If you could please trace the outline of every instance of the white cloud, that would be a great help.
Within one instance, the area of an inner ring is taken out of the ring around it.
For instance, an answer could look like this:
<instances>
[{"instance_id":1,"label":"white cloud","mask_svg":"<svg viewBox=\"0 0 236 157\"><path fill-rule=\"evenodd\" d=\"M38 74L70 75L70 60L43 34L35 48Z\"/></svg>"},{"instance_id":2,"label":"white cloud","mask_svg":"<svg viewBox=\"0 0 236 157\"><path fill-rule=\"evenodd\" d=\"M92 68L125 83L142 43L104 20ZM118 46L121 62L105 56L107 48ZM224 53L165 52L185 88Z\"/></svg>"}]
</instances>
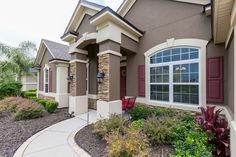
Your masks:
<instances>
[{"instance_id":1,"label":"white cloud","mask_svg":"<svg viewBox=\"0 0 236 157\"><path fill-rule=\"evenodd\" d=\"M34 42L38 45L41 39L44 38L51 40L58 41L56 42L61 42L60 37L63 33L69 21L78 2L78 0L0 0L0 41L9 45L16 46L22 41L29 40ZM104 2L113 9L116 10L120 4L122 0L92 0L104 4Z\"/></svg>"},{"instance_id":2,"label":"white cloud","mask_svg":"<svg viewBox=\"0 0 236 157\"><path fill-rule=\"evenodd\" d=\"M123 0L103 0L105 1L105 5L106 4L114 10L116 11L119 7Z\"/></svg>"}]
</instances>

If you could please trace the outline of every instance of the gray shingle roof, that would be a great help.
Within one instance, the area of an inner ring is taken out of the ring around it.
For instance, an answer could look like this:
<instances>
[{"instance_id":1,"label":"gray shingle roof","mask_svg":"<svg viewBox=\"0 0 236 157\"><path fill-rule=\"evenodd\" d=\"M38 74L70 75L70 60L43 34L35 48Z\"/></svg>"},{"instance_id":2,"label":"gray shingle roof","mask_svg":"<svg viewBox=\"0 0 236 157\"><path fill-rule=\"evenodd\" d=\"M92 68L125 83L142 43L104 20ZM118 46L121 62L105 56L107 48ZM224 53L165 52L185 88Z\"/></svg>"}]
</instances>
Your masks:
<instances>
[{"instance_id":1,"label":"gray shingle roof","mask_svg":"<svg viewBox=\"0 0 236 157\"><path fill-rule=\"evenodd\" d=\"M70 58L69 50L69 46L54 42L55 41L50 41L45 39L41 40L43 41L45 45L52 54L53 55L53 59L56 59L65 60L69 61L71 57Z\"/></svg>"}]
</instances>

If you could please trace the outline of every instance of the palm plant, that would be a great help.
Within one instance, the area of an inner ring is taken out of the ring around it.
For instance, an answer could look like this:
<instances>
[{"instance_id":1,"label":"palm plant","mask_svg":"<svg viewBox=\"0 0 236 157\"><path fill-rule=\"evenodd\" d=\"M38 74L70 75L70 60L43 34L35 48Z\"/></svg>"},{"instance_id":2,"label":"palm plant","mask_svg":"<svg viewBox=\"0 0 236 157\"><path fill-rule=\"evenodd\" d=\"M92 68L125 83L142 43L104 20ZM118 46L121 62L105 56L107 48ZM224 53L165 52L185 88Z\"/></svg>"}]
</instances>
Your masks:
<instances>
[{"instance_id":1,"label":"palm plant","mask_svg":"<svg viewBox=\"0 0 236 157\"><path fill-rule=\"evenodd\" d=\"M25 41L25 42L20 43L18 47L12 47L2 43L0 43L0 82L4 81L5 80L14 80L16 76L20 76L25 73L27 73L30 67L32 67L35 55L34 54L36 51L36 45L33 43L29 41Z\"/></svg>"}]
</instances>

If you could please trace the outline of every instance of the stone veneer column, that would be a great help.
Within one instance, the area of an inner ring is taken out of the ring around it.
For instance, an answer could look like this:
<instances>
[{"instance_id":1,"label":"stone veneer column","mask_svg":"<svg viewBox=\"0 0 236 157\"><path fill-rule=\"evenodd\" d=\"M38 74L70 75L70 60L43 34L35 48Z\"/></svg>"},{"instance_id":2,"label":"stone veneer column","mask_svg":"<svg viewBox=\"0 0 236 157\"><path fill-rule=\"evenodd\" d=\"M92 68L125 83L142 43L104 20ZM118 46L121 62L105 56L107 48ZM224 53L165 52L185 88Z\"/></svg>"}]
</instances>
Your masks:
<instances>
[{"instance_id":1,"label":"stone veneer column","mask_svg":"<svg viewBox=\"0 0 236 157\"><path fill-rule=\"evenodd\" d=\"M62 108L67 107L69 106L69 102L68 85L68 79L67 81L68 74L68 70L69 64L58 63L57 65L56 63L56 80L57 78L56 85L56 95L55 99L59 104L58 108Z\"/></svg>"},{"instance_id":2,"label":"stone veneer column","mask_svg":"<svg viewBox=\"0 0 236 157\"><path fill-rule=\"evenodd\" d=\"M105 76L102 82L103 83L98 84L98 95L99 99L97 102L97 113L99 117L103 118L107 118L112 114L121 114L122 112L122 107L120 97L120 56L121 58L120 49L120 45L112 41L105 41L105 42L99 44L98 63L98 71L100 72L104 72Z\"/></svg>"},{"instance_id":3,"label":"stone veneer column","mask_svg":"<svg viewBox=\"0 0 236 157\"><path fill-rule=\"evenodd\" d=\"M69 105L69 113L70 113L74 112L76 116L77 115L79 114L86 113L88 110L88 96L86 92L87 90L87 84L86 80L87 76L87 71L86 67L87 61L87 55L85 54L81 54L77 52L71 54L70 69L70 76L73 76L73 79L70 84L70 88Z\"/></svg>"}]
</instances>

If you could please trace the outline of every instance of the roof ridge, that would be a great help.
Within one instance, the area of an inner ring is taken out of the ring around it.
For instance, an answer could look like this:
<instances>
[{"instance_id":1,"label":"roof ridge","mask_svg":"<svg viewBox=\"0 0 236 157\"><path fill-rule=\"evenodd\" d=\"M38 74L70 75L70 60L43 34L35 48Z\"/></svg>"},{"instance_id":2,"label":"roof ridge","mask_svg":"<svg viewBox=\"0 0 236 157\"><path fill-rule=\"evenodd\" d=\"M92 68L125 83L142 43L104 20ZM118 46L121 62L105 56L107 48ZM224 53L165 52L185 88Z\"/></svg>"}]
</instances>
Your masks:
<instances>
[{"instance_id":1,"label":"roof ridge","mask_svg":"<svg viewBox=\"0 0 236 157\"><path fill-rule=\"evenodd\" d=\"M47 41L52 42L56 44L69 47L69 45L64 44L57 42L47 39L42 39L42 41L46 41L47 43Z\"/></svg>"}]
</instances>

